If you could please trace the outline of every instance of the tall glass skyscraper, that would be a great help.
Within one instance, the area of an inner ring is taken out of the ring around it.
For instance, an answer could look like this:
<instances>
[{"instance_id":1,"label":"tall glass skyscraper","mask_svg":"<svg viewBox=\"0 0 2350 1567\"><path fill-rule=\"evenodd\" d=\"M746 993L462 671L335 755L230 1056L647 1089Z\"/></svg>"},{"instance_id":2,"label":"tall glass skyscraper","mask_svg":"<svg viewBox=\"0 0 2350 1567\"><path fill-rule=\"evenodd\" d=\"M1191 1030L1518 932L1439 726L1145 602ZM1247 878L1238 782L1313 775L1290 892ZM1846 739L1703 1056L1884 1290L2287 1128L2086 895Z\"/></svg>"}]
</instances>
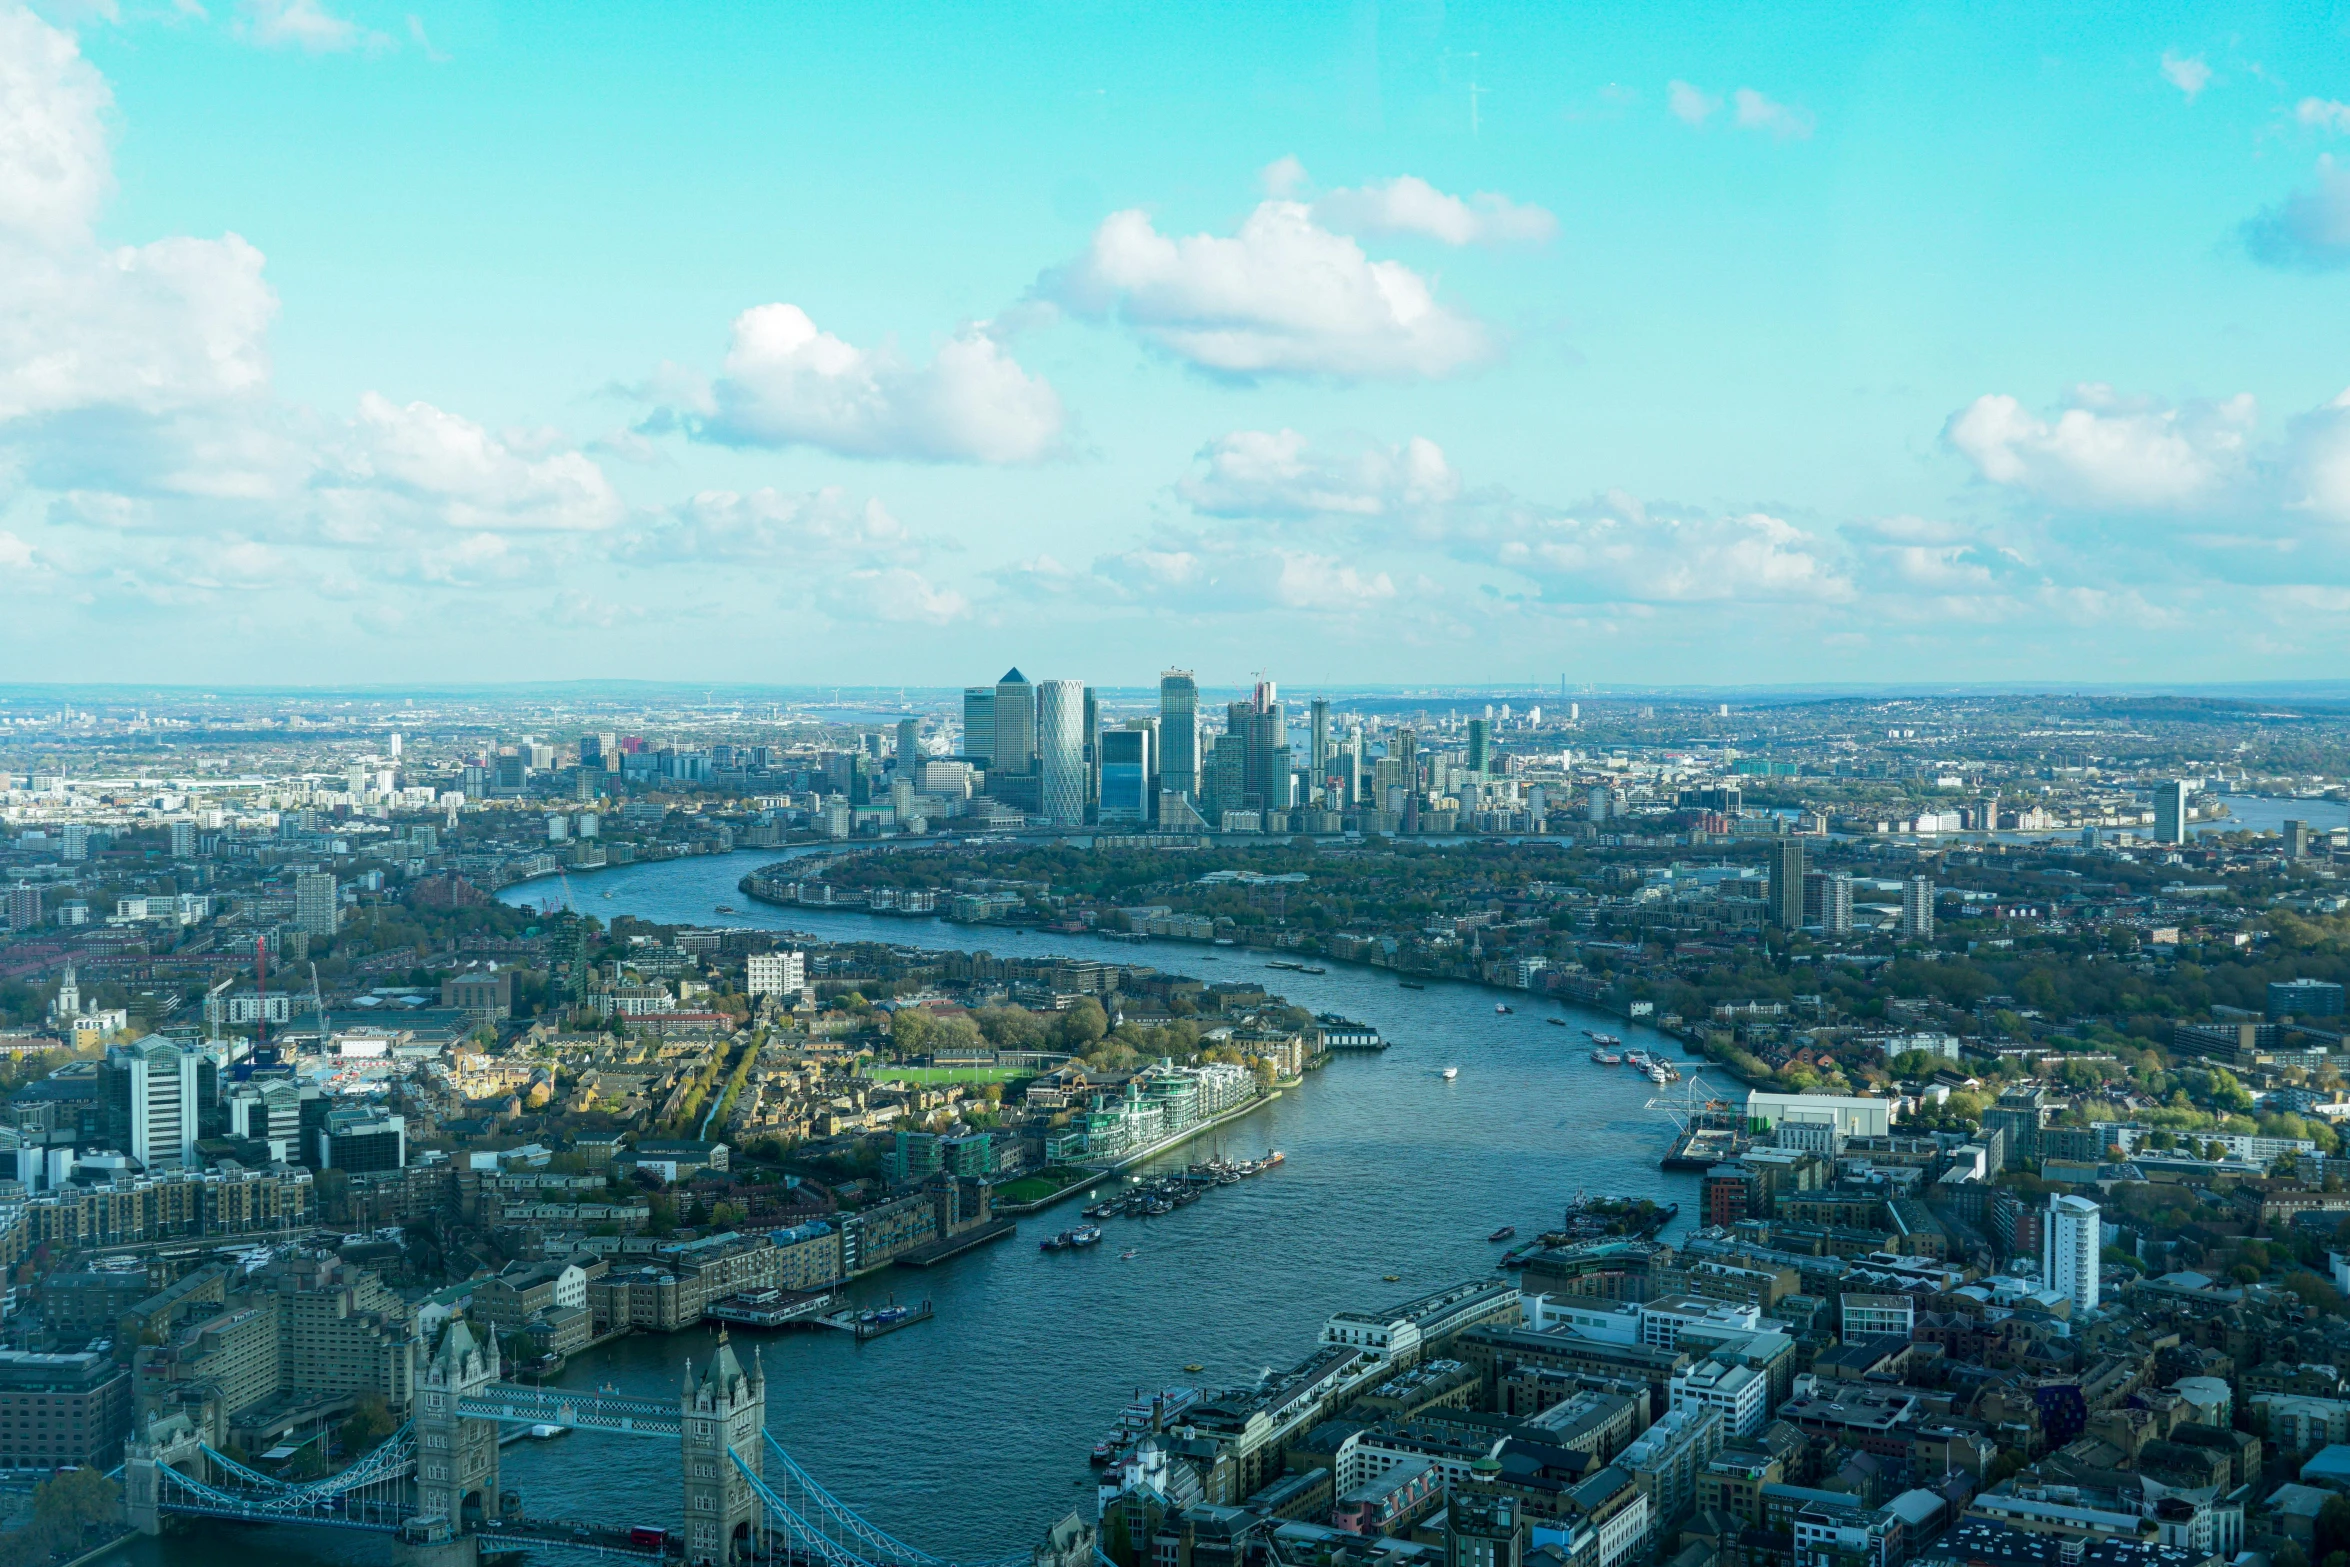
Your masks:
<instances>
[{"instance_id":1,"label":"tall glass skyscraper","mask_svg":"<svg viewBox=\"0 0 2350 1567\"><path fill-rule=\"evenodd\" d=\"M1079 826L1084 824L1088 777L1085 730L1085 685L1079 680L1046 680L1034 688L1036 718L1035 735L1040 787L1040 810L1055 826ZM1003 686L999 686L998 710L1001 714Z\"/></svg>"},{"instance_id":2,"label":"tall glass skyscraper","mask_svg":"<svg viewBox=\"0 0 2350 1567\"><path fill-rule=\"evenodd\" d=\"M1152 734L1148 728L1102 730L1098 739L1100 760L1099 821L1103 824L1148 824L1155 801L1150 792Z\"/></svg>"},{"instance_id":3,"label":"tall glass skyscraper","mask_svg":"<svg viewBox=\"0 0 2350 1567\"><path fill-rule=\"evenodd\" d=\"M1162 675L1158 766L1162 790L1182 794L1195 802L1201 798L1200 761L1198 727L1198 687L1192 672L1170 669Z\"/></svg>"},{"instance_id":4,"label":"tall glass skyscraper","mask_svg":"<svg viewBox=\"0 0 2350 1567\"><path fill-rule=\"evenodd\" d=\"M1037 712L1035 688L1015 666L998 681L994 690L991 769L1019 777L1033 772L1037 754Z\"/></svg>"},{"instance_id":5,"label":"tall glass skyscraper","mask_svg":"<svg viewBox=\"0 0 2350 1567\"><path fill-rule=\"evenodd\" d=\"M961 757L983 767L992 765L994 740L994 687L965 687L963 695L963 723L964 733Z\"/></svg>"},{"instance_id":6,"label":"tall glass skyscraper","mask_svg":"<svg viewBox=\"0 0 2350 1567\"><path fill-rule=\"evenodd\" d=\"M1329 703L1326 698L1316 697L1310 702L1309 757L1308 789L1317 793L1327 793L1335 759L1332 750Z\"/></svg>"}]
</instances>

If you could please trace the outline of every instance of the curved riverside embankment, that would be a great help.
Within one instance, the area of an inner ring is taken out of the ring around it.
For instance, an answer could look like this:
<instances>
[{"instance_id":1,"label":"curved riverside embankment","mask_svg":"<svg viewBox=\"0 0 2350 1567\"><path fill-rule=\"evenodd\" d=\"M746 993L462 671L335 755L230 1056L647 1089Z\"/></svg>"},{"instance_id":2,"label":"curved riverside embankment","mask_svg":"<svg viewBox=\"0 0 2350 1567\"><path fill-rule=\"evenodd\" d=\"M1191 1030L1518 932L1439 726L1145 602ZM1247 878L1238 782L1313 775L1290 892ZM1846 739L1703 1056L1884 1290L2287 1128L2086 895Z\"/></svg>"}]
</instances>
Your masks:
<instances>
[{"instance_id":1,"label":"curved riverside embankment","mask_svg":"<svg viewBox=\"0 0 2350 1567\"><path fill-rule=\"evenodd\" d=\"M1371 1022L1393 1043L1385 1053L1342 1053L1277 1099L1153 1162L1155 1168L1283 1150L1285 1164L1160 1218L1111 1220L1104 1244L1080 1252L1040 1253L1034 1238L1062 1225L1054 1214L1025 1221L1019 1237L915 1274L880 1272L847 1288L859 1304L929 1297L936 1319L862 1346L839 1334L737 1335L738 1350L759 1344L769 1375L768 1425L821 1482L909 1542L968 1559L1025 1549L1067 1508L1091 1503L1089 1449L1138 1389L1190 1382L1229 1386L1304 1357L1332 1311L1384 1304L1491 1268L1505 1248L1485 1238L1505 1223L1526 1236L1552 1224L1577 1191L1651 1197L1696 1212L1697 1177L1657 1171L1673 1128L1646 1104L1656 1090L1629 1071L1592 1064L1585 1027L1671 1050L1659 1034L1610 1016L1520 994L1497 1016L1494 990L1436 980L1407 991L1390 972L1325 961L1324 975L1273 970L1244 949L1138 942L744 903L734 884L745 870L784 856L768 850L609 869L571 881L580 908L664 922L749 925L1009 956L1069 955L1263 983L1300 1006ZM676 1525L680 1494L673 1446L580 1433L504 1449L504 1472L533 1513ZM714 1333L626 1337L575 1356L559 1383L673 1398L688 1360L706 1363ZM224 1532L131 1547L139 1567L249 1567L252 1538ZM370 1548L313 1533L267 1546L273 1561L360 1560ZM556 888L537 881L502 894L514 903L542 903Z\"/></svg>"}]
</instances>

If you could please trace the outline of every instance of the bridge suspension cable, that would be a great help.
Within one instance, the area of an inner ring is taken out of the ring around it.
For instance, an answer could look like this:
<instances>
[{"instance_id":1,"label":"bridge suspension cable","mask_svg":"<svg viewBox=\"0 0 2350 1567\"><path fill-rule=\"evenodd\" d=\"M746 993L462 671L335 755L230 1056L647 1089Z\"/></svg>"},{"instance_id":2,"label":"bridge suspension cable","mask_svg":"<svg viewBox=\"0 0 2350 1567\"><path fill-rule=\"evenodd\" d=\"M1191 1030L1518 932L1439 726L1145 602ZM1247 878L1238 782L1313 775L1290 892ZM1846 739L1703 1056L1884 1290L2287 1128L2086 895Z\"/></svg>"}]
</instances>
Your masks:
<instances>
[{"instance_id":1,"label":"bridge suspension cable","mask_svg":"<svg viewBox=\"0 0 2350 1567\"><path fill-rule=\"evenodd\" d=\"M955 1567L944 1558L903 1542L874 1525L815 1480L770 1433L764 1433L771 1462L780 1467L781 1486L754 1472L738 1453L733 1460L762 1500L780 1516L796 1547L816 1555L830 1567ZM1017 1567L1030 1561L1033 1553L1023 1552L963 1567Z\"/></svg>"}]
</instances>

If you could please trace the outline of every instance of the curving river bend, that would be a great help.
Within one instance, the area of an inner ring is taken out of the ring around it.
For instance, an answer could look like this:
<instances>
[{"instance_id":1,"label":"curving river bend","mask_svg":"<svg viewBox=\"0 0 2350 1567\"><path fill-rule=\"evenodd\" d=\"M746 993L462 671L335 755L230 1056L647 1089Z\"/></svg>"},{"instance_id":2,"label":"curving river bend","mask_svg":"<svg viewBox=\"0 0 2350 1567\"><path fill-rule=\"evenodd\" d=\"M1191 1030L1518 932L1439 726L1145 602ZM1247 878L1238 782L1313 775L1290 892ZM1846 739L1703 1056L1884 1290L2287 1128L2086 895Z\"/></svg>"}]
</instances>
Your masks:
<instances>
[{"instance_id":1,"label":"curving river bend","mask_svg":"<svg viewBox=\"0 0 2350 1567\"><path fill-rule=\"evenodd\" d=\"M1085 1252L1041 1254L1034 1237L1077 1221L1074 1206L1023 1220L1020 1235L925 1272L883 1271L852 1287L858 1301L931 1297L937 1319L859 1347L836 1334L743 1335L765 1355L769 1428L818 1479L892 1533L943 1555L992 1555L1025 1549L1070 1506L1091 1506L1090 1448L1136 1391L1189 1381L1224 1386L1302 1357L1333 1310L1381 1304L1489 1270L1502 1249L1484 1238L1504 1223L1535 1234L1578 1189L1680 1202L1692 1214L1697 1178L1656 1169L1671 1130L1642 1077L1589 1062L1585 1026L1684 1057L1649 1031L1560 1003L1439 981L1414 992L1382 970L1331 963L1323 976L1268 970L1263 955L1184 942L1135 943L755 904L735 890L743 873L778 856L768 850L621 868L574 878L571 890L583 912L667 922L748 925L1018 956L1072 954L1220 979L1253 978L1299 1005L1373 1023L1393 1045L1381 1055L1341 1055L1281 1098L1163 1158L1165 1164L1283 1149L1285 1165L1162 1218L1112 1221L1104 1244ZM677 1526L676 1454L657 1442L577 1433L505 1448L505 1477L531 1513ZM675 1397L688 1359L703 1363L716 1335L697 1329L672 1336L633 1336L575 1359L564 1382ZM132 1548L142 1562L246 1567L253 1545L225 1534ZM268 1542L275 1560L349 1560L378 1553L362 1541L308 1531ZM558 881L508 888L505 901L538 905L563 896Z\"/></svg>"}]
</instances>

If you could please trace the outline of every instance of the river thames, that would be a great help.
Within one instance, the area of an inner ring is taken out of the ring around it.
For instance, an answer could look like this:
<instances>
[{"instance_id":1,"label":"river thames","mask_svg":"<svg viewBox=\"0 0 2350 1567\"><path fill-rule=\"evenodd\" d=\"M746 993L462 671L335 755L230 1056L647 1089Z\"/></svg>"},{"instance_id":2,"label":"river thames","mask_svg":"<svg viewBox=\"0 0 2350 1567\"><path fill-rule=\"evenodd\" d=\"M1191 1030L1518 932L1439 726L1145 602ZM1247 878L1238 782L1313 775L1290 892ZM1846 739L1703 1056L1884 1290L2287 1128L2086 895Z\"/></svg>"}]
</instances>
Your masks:
<instances>
[{"instance_id":1,"label":"river thames","mask_svg":"<svg viewBox=\"0 0 2350 1567\"><path fill-rule=\"evenodd\" d=\"M1111 1220L1105 1243L1088 1251L1042 1254L1036 1238L1079 1221L1073 1204L1023 1220L1017 1236L926 1271L884 1270L851 1287L860 1304L930 1298L936 1319L861 1346L833 1333L740 1334L739 1350L758 1345L768 1373L768 1428L818 1480L894 1535L944 1556L981 1557L1025 1549L1071 1506L1092 1510L1091 1448L1137 1391L1179 1384L1231 1387L1304 1357L1331 1312L1386 1304L1491 1270L1502 1249L1485 1236L1505 1224L1528 1236L1553 1223L1577 1191L1682 1203L1681 1228L1695 1211L1696 1177L1657 1170L1672 1129L1643 1077L1590 1062L1586 1026L1683 1056L1667 1042L1599 1013L1462 984L1406 990L1386 971L1333 963L1319 976L1267 969L1264 955L1177 941L1137 943L762 905L737 892L739 877L778 856L770 850L627 867L573 878L569 889L583 913L675 923L766 927L1011 956L1075 955L1223 980L1254 979L1300 1006L1372 1023L1393 1045L1382 1054L1340 1055L1277 1100L1159 1159L1162 1165L1283 1150L1284 1165L1160 1218ZM656 1441L576 1433L507 1447L503 1473L530 1513L677 1527L680 1503L675 1448ZM716 1334L695 1329L671 1336L635 1335L576 1358L563 1382L674 1398L688 1367L706 1362ZM244 1557L220 1537L128 1552L151 1561L225 1566ZM270 1545L277 1559L349 1559L336 1537L311 1531ZM506 901L540 905L564 896L559 881L508 888Z\"/></svg>"}]
</instances>

